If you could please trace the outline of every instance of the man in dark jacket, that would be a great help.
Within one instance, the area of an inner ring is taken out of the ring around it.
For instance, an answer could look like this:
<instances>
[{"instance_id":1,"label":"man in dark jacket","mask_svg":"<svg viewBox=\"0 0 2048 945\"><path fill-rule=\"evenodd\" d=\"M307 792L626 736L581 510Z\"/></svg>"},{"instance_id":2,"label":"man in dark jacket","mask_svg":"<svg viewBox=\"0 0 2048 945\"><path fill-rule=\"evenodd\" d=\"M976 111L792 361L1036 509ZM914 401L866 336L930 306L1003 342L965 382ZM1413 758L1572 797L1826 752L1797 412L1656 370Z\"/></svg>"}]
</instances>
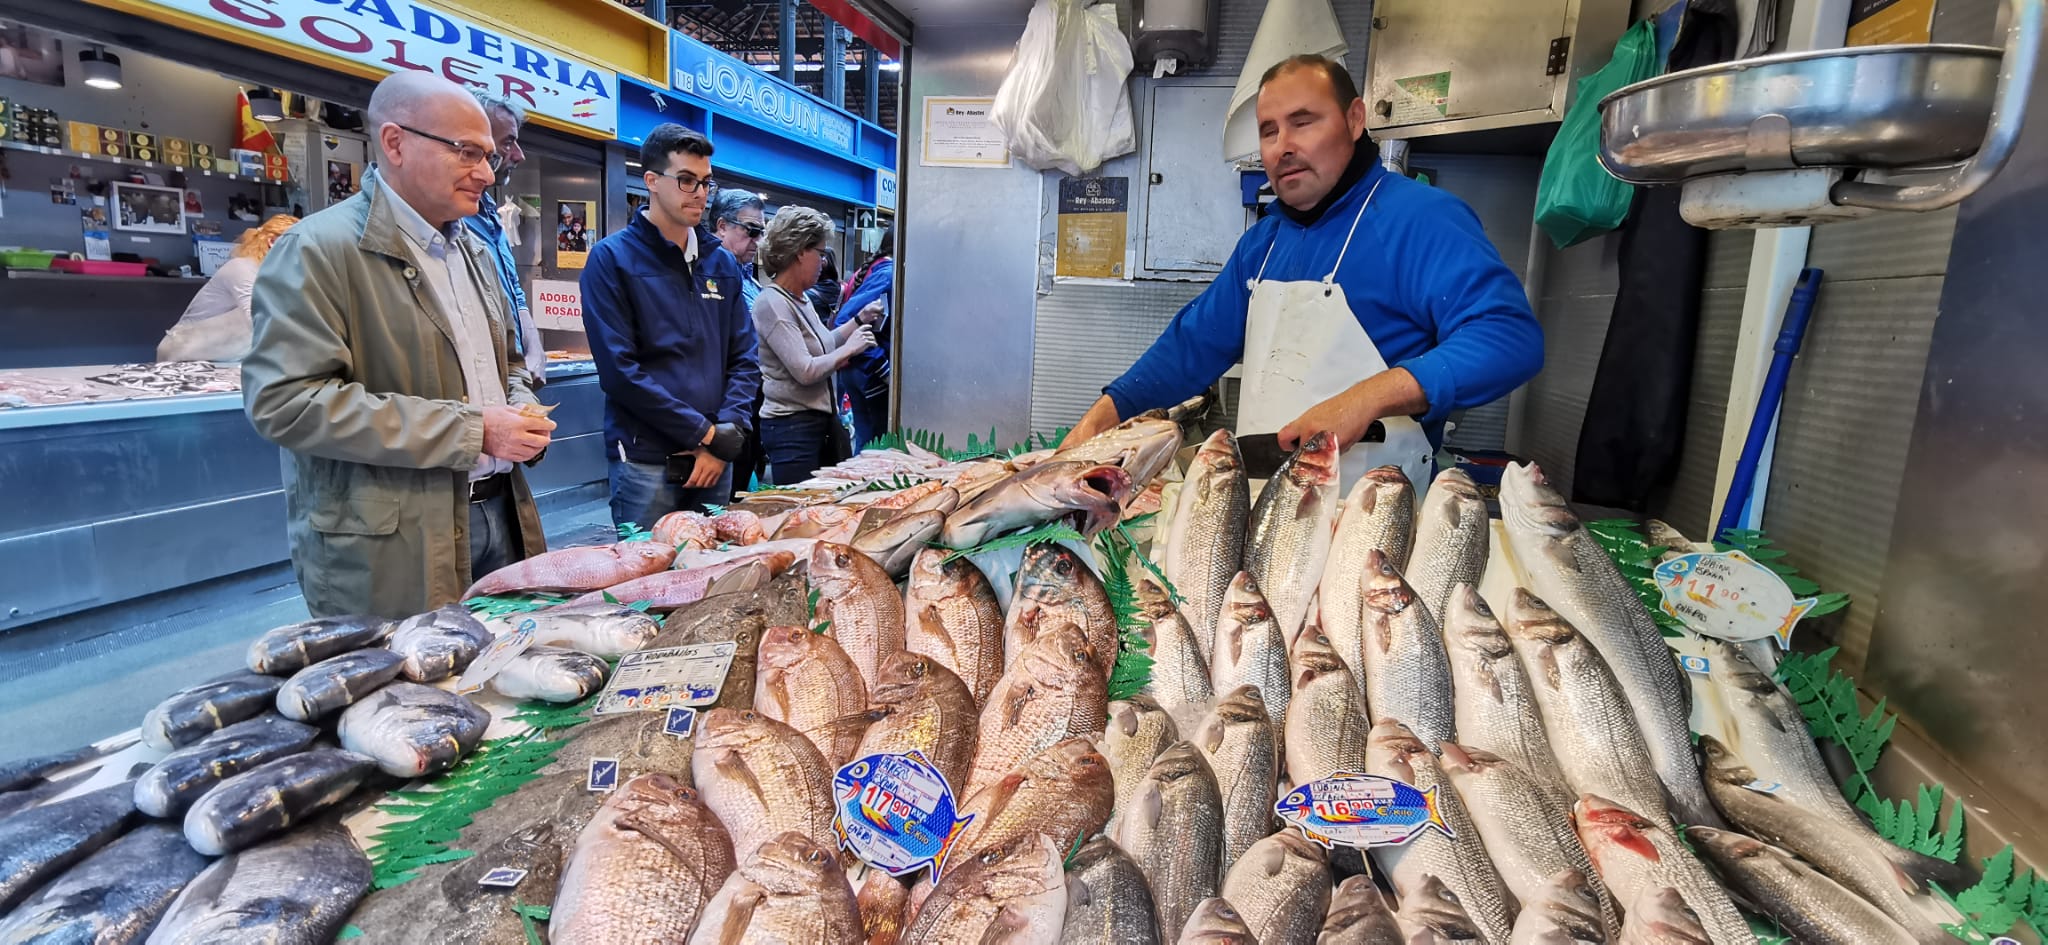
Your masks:
<instances>
[{"instance_id":1,"label":"man in dark jacket","mask_svg":"<svg viewBox=\"0 0 2048 945\"><path fill-rule=\"evenodd\" d=\"M585 323L602 390L606 393L606 444L614 521L649 527L667 512L726 502L731 492L729 463L737 456L751 424L751 409L760 385L755 333L740 292L742 269L724 248L701 243L697 230L711 187L712 142L699 133L670 122L650 131L640 153L649 200L623 230L603 239L591 251L581 278Z\"/></svg>"}]
</instances>

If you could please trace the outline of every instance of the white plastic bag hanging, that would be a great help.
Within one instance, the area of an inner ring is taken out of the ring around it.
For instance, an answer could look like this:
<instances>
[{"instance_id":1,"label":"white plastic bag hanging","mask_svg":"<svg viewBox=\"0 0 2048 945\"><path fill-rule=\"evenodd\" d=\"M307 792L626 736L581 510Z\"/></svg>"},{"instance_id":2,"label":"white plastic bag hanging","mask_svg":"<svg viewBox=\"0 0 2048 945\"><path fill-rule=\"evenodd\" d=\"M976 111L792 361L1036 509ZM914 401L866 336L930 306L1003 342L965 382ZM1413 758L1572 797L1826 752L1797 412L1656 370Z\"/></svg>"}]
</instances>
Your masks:
<instances>
[{"instance_id":1,"label":"white plastic bag hanging","mask_svg":"<svg viewBox=\"0 0 2048 945\"><path fill-rule=\"evenodd\" d=\"M996 96L990 120L1004 131L1012 155L1038 170L1058 169L1075 176L1092 172L1107 160L1136 150L1134 123L1125 81L1134 63L1131 47L1118 25L1115 6L1109 2L1090 7L1091 0L1037 0L1030 14L1011 67Z\"/></svg>"}]
</instances>

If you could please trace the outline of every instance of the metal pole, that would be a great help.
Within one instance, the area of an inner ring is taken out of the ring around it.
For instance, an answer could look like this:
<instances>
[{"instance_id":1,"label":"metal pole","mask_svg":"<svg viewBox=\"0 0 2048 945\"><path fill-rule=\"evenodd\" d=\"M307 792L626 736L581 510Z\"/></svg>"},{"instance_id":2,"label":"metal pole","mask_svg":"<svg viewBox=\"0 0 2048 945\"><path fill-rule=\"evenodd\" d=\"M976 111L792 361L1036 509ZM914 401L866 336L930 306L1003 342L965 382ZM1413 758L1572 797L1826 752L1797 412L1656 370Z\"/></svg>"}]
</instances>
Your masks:
<instances>
[{"instance_id":1,"label":"metal pole","mask_svg":"<svg viewBox=\"0 0 2048 945\"><path fill-rule=\"evenodd\" d=\"M644 12L646 16L667 27L671 25L669 21L667 0L644 0Z\"/></svg>"},{"instance_id":2,"label":"metal pole","mask_svg":"<svg viewBox=\"0 0 2048 945\"><path fill-rule=\"evenodd\" d=\"M863 105L862 116L871 123L879 123L880 71L881 55L878 49L870 44L863 43L862 58Z\"/></svg>"},{"instance_id":3,"label":"metal pole","mask_svg":"<svg viewBox=\"0 0 2048 945\"><path fill-rule=\"evenodd\" d=\"M796 36L797 0L781 0L778 27L779 49L779 76L787 83L795 85Z\"/></svg>"},{"instance_id":4,"label":"metal pole","mask_svg":"<svg viewBox=\"0 0 2048 945\"><path fill-rule=\"evenodd\" d=\"M828 17L825 21L823 64L823 84L824 98L835 107L844 108L845 101L845 31L842 26Z\"/></svg>"}]
</instances>

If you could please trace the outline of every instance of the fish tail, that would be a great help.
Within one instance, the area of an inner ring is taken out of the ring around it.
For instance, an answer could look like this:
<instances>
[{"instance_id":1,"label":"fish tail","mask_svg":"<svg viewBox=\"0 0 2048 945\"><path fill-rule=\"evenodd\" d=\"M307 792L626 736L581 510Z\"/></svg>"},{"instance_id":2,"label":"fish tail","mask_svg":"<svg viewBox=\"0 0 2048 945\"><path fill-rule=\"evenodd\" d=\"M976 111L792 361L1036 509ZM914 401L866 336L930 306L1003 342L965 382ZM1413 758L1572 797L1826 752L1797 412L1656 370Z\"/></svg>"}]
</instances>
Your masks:
<instances>
[{"instance_id":1,"label":"fish tail","mask_svg":"<svg viewBox=\"0 0 2048 945\"><path fill-rule=\"evenodd\" d=\"M1424 792L1425 805L1428 813L1427 826L1436 828L1446 836L1455 839L1455 834L1449 826L1443 814L1440 804L1440 797L1441 785L1434 785Z\"/></svg>"}]
</instances>

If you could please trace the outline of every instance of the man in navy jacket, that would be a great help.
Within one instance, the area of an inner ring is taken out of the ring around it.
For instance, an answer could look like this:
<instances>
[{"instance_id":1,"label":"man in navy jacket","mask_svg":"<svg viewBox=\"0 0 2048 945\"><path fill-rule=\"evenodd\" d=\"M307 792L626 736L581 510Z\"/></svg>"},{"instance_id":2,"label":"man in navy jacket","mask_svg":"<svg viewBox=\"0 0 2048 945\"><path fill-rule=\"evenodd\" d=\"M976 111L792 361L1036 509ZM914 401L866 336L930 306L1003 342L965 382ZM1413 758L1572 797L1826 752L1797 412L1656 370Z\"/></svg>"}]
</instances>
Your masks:
<instances>
[{"instance_id":1,"label":"man in navy jacket","mask_svg":"<svg viewBox=\"0 0 2048 945\"><path fill-rule=\"evenodd\" d=\"M711 187L712 143L701 134L672 123L657 126L647 136L640 155L650 199L623 230L603 239L591 250L581 281L586 328L606 405L606 445L614 522L650 527L665 513L726 502L731 494L729 464L738 454L752 423L751 410L760 385L755 333L741 294L742 268L725 248L701 242L697 231Z\"/></svg>"}]
</instances>

